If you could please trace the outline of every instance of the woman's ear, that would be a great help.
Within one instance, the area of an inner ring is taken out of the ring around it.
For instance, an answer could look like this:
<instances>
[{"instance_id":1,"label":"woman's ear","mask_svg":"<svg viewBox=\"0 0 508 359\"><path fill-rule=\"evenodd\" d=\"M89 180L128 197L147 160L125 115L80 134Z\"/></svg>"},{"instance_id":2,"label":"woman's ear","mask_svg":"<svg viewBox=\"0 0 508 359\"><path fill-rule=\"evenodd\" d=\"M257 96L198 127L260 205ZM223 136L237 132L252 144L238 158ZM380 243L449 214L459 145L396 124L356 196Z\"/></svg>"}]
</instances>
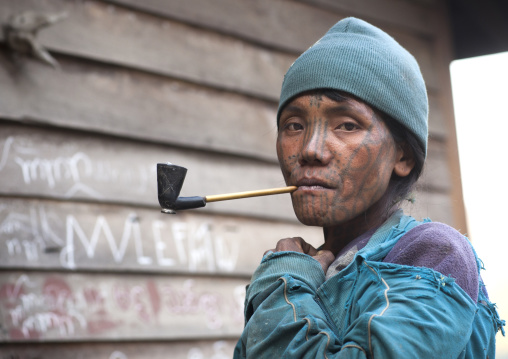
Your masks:
<instances>
[{"instance_id":1,"label":"woman's ear","mask_svg":"<svg viewBox=\"0 0 508 359\"><path fill-rule=\"evenodd\" d=\"M410 147L406 142L397 145L396 162L394 168L394 173L400 177L404 177L408 176L415 165L415 161L413 152Z\"/></svg>"}]
</instances>

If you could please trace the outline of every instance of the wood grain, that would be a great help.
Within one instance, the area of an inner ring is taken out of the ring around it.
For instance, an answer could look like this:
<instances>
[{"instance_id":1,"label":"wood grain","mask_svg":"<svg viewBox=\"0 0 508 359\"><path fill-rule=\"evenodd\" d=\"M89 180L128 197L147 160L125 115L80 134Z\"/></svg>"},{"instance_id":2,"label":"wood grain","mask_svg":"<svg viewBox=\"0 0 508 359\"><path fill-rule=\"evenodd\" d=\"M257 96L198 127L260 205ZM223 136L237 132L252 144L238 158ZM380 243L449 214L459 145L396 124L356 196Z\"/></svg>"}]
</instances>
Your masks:
<instances>
[{"instance_id":1,"label":"wood grain","mask_svg":"<svg viewBox=\"0 0 508 359\"><path fill-rule=\"evenodd\" d=\"M214 1L213 5L207 0L188 0L184 2L175 2L160 0L146 0L142 2L131 0L104 0L111 3L128 6L134 9L201 26L205 26L215 30L271 46L289 49L300 53L316 41L316 37L323 33L337 21L337 17L356 16L395 27L408 32L413 32L429 37L436 35L436 20L433 15L434 3L425 4L404 0L348 0L344 1L322 0L301 0L297 1L279 0L263 0L252 3L247 0L224 0ZM255 21L251 21L253 13L257 15ZM269 13L272 16L261 16Z\"/></svg>"},{"instance_id":2,"label":"wood grain","mask_svg":"<svg viewBox=\"0 0 508 359\"><path fill-rule=\"evenodd\" d=\"M382 2L375 0L346 1L312 0L295 1L281 0L265 0L256 2L228 0L214 1L213 5L205 0L193 0L182 2L175 2L160 0L149 0L141 2L133 0L106 0L111 3L128 6L134 9L206 27L250 41L259 42L275 49L288 49L297 55L304 51L321 37L332 26L341 19L348 16L359 16L388 32L416 57L419 62L427 84L430 88L438 89L439 83L435 77L432 41L437 35L432 5L427 6L404 0L386 0ZM252 13L259 14L253 22ZM224 18L224 14L232 15Z\"/></svg>"},{"instance_id":3,"label":"wood grain","mask_svg":"<svg viewBox=\"0 0 508 359\"><path fill-rule=\"evenodd\" d=\"M248 94L262 98L277 100L283 75L296 56L292 54L260 47L229 36L225 36L191 26L96 1L76 2L61 0L54 0L40 4L38 0L20 0L2 5L2 13L9 14L28 10L37 11L64 11L68 13L68 18L42 31L38 35L40 43L54 52L90 59L141 70L160 75Z\"/></svg>"},{"instance_id":4,"label":"wood grain","mask_svg":"<svg viewBox=\"0 0 508 359\"><path fill-rule=\"evenodd\" d=\"M0 268L14 270L28 269L35 270L88 271L118 273L128 272L145 273L186 274L229 275L240 276L248 279L260 262L265 251L274 248L279 239L300 236L316 247L322 244L322 229L315 227L308 227L299 224L235 216L210 215L197 211L183 211L175 215L166 215L155 209L122 206L11 198L5 197L0 199Z\"/></svg>"},{"instance_id":5,"label":"wood grain","mask_svg":"<svg viewBox=\"0 0 508 359\"><path fill-rule=\"evenodd\" d=\"M254 24L260 31L248 31L256 38L266 37L283 39L280 43L287 43L285 36L293 37L300 45L297 51L288 54L284 49L272 45L268 48L247 42L239 38L222 34L160 17L164 12L159 2L157 16L150 15L96 1L78 2L55 0L40 3L36 0L20 0L2 5L6 15L26 10L53 11L66 11L70 15L67 19L40 32L39 41L51 51L137 69L161 75L242 93L266 99L277 101L284 73L298 55L316 41L336 22L346 16L331 13L291 1L263 1L256 10L250 2L239 2L240 6L232 6L232 1L227 1L235 29L245 28L245 24ZM396 29L390 28L386 30L419 59L428 87L439 88L439 82L433 79L432 44L424 38ZM264 25L265 20L251 21L252 12L259 12L259 19L267 19L272 26ZM210 6L200 2L202 10L206 11ZM218 8L214 3L212 7L217 14Z\"/></svg>"},{"instance_id":6,"label":"wood grain","mask_svg":"<svg viewBox=\"0 0 508 359\"><path fill-rule=\"evenodd\" d=\"M2 151L0 162L0 194L30 197L45 197L70 200L80 200L138 206L148 206L158 210L156 164L160 162L170 162L186 167L188 171L180 196L201 196L285 186L278 165L234 156L226 156L180 148L154 145L108 137L95 136L91 137L86 134L24 126L3 125L0 132L0 147ZM270 196L212 203L201 209L206 212L225 213L291 221L295 221L289 194Z\"/></svg>"},{"instance_id":7,"label":"wood grain","mask_svg":"<svg viewBox=\"0 0 508 359\"><path fill-rule=\"evenodd\" d=\"M223 152L275 161L274 145L276 132L275 116L276 108L275 104L177 81L111 66L92 65L82 62L61 60L62 72L34 62L27 62L21 67L14 67L5 55L0 52L0 117L23 121L29 121L41 124L109 134L148 141L171 144L191 148L200 148L208 151Z\"/></svg>"},{"instance_id":8,"label":"wood grain","mask_svg":"<svg viewBox=\"0 0 508 359\"><path fill-rule=\"evenodd\" d=\"M388 24L393 27L398 27L403 29L408 32L415 32L429 37L437 35L437 21L434 13L435 9L434 5L435 1L430 1L422 2L406 0L343 0L339 1L329 0L299 0L299 1L320 7L326 9L362 17L368 20L375 20L378 22Z\"/></svg>"},{"instance_id":9,"label":"wood grain","mask_svg":"<svg viewBox=\"0 0 508 359\"><path fill-rule=\"evenodd\" d=\"M234 347L236 344L236 340L226 339L219 339L210 341L152 342L154 341L146 342L141 341L133 342L120 341L115 343L94 342L92 345L89 343L49 343L12 344L4 345L0 354L0 359L117 359L159 359L194 359L206 358L221 359L232 358Z\"/></svg>"},{"instance_id":10,"label":"wood grain","mask_svg":"<svg viewBox=\"0 0 508 359\"><path fill-rule=\"evenodd\" d=\"M201 277L163 276L141 276L134 274L115 276L104 274L78 274L11 272L0 272L0 313L3 329L0 333L0 342L35 341L115 340L119 338L123 340L156 340L167 339L178 340L237 337L243 329L243 304L247 279L214 279Z\"/></svg>"}]
</instances>

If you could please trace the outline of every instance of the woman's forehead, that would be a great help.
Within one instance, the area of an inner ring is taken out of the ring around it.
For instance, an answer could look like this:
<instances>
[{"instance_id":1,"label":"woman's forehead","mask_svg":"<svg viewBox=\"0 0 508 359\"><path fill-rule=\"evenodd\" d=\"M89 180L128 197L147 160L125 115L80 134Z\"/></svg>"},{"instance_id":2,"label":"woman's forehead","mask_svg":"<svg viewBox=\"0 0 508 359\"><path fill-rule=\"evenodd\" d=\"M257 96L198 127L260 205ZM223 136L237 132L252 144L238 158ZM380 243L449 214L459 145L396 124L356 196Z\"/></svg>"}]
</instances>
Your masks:
<instances>
[{"instance_id":1,"label":"woman's forehead","mask_svg":"<svg viewBox=\"0 0 508 359\"><path fill-rule=\"evenodd\" d=\"M311 99L326 99L331 100L335 102L357 104L362 104L370 108L375 109L367 103L361 99L353 95L346 92L336 90L328 89L318 89L316 90L308 91L300 94L296 96L291 100L288 103L285 108L292 103L299 103L307 101L311 101Z\"/></svg>"},{"instance_id":2,"label":"woman's forehead","mask_svg":"<svg viewBox=\"0 0 508 359\"><path fill-rule=\"evenodd\" d=\"M299 111L312 108L323 108L337 105L346 110L351 110L356 109L369 112L375 112L375 109L365 102L351 95L344 93L339 93L335 91L330 91L326 92L320 91L310 92L301 94L292 99L282 110L281 113Z\"/></svg>"}]
</instances>

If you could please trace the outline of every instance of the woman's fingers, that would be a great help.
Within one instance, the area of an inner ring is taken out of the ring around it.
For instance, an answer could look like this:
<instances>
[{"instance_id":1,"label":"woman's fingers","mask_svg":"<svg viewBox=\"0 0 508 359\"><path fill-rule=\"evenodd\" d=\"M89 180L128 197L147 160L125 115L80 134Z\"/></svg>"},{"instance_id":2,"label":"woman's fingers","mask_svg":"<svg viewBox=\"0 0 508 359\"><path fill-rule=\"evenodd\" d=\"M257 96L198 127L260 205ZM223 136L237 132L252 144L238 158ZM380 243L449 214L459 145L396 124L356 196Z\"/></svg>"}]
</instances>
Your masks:
<instances>
[{"instance_id":1,"label":"woman's fingers","mask_svg":"<svg viewBox=\"0 0 508 359\"><path fill-rule=\"evenodd\" d=\"M278 241L275 249L268 250L263 254L265 255L270 252L290 251L302 253L310 255L320 263L325 274L331 263L335 260L335 256L331 251L327 250L321 250L319 251L310 244L306 242L303 238L299 237L292 237L290 238L285 238Z\"/></svg>"},{"instance_id":2,"label":"woman's fingers","mask_svg":"<svg viewBox=\"0 0 508 359\"><path fill-rule=\"evenodd\" d=\"M293 251L311 255L317 254L317 250L311 245L306 242L303 238L299 237L292 237L290 238L285 238L278 241L275 251Z\"/></svg>"},{"instance_id":3,"label":"woman's fingers","mask_svg":"<svg viewBox=\"0 0 508 359\"><path fill-rule=\"evenodd\" d=\"M317 250L313 246L306 242L303 238L299 237L293 237L289 238L280 239L277 244L275 249L270 249L264 253L265 256L268 252L291 251L298 252L306 254L313 256L317 254Z\"/></svg>"}]
</instances>

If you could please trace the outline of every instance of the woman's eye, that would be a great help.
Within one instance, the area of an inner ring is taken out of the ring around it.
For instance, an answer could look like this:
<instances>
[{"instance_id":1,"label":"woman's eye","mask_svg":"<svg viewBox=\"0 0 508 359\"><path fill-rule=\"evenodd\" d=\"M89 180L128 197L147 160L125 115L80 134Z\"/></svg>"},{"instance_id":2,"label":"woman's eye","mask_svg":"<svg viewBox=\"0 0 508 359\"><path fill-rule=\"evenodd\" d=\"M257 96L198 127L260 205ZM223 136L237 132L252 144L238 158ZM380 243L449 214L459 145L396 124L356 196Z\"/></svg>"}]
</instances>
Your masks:
<instances>
[{"instance_id":1,"label":"woman's eye","mask_svg":"<svg viewBox=\"0 0 508 359\"><path fill-rule=\"evenodd\" d=\"M356 124L349 122L345 122L338 126L337 129L347 131L353 131L359 128L358 127Z\"/></svg>"},{"instance_id":2,"label":"woman's eye","mask_svg":"<svg viewBox=\"0 0 508 359\"><path fill-rule=\"evenodd\" d=\"M290 123L285 126L286 128L287 129L291 131L298 131L303 129L303 126L299 123Z\"/></svg>"}]
</instances>

